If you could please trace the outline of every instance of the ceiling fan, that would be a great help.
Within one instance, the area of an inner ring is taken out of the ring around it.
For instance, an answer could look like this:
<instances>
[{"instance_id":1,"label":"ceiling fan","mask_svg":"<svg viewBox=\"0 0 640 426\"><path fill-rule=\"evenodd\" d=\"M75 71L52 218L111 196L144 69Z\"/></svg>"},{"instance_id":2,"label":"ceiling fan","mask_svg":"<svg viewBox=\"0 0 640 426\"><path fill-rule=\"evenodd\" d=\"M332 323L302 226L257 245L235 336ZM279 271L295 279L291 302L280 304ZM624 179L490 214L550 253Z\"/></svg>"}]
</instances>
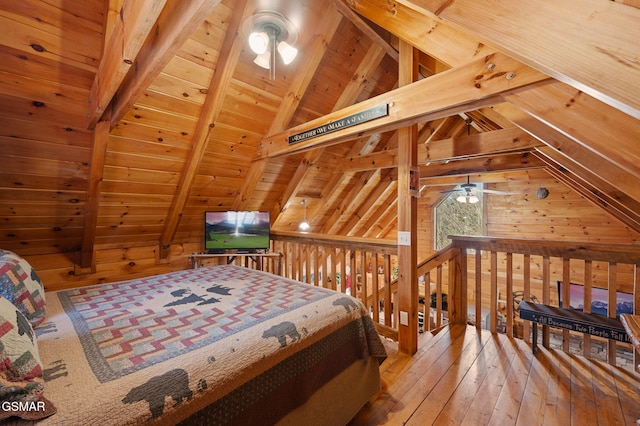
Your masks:
<instances>
[{"instance_id":1,"label":"ceiling fan","mask_svg":"<svg viewBox=\"0 0 640 426\"><path fill-rule=\"evenodd\" d=\"M478 199L477 193L487 193L501 195L508 195L512 194L508 192L486 189L480 187L476 184L470 182L470 178L471 177L467 176L467 182L459 186L461 187L451 190L441 191L441 193L448 193L459 192L460 194L455 200L461 203L475 203L479 202L479 197Z\"/></svg>"}]
</instances>

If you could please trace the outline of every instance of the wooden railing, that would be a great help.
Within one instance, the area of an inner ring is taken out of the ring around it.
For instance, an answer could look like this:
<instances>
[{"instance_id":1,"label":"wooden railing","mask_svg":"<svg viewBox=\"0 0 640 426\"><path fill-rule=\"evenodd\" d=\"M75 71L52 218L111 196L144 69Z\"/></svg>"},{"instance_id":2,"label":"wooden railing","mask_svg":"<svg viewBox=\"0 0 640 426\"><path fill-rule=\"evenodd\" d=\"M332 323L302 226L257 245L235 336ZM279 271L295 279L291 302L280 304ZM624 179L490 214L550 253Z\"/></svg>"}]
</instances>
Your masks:
<instances>
[{"instance_id":1,"label":"wooden railing","mask_svg":"<svg viewBox=\"0 0 640 426\"><path fill-rule=\"evenodd\" d=\"M469 304L470 320L472 315L477 328L482 326L482 318L487 312L488 323L484 326L492 332L503 331L510 336L520 337L528 341L530 337L529 324L520 322L515 313L518 300L534 300L547 305L567 307L576 304L575 295L571 293L569 283L583 294L584 312L591 312L593 302L600 298L599 294L604 294L602 302L607 305L606 316L616 317L617 306L622 304L624 296L632 302L634 313L638 312L640 305L640 246L561 242L541 240L503 239L483 237L452 236L452 247L461 250L460 258L469 265L461 265L462 274L460 282L452 281L474 304ZM627 344L610 340L602 344L607 348L607 359L610 364L615 365L618 346L629 348ZM590 358L592 354L592 340L597 338L584 334L582 338L583 355ZM570 340L576 333L562 330L562 349L568 353ZM543 346L549 347L549 327L544 325L542 333Z\"/></svg>"},{"instance_id":2,"label":"wooden railing","mask_svg":"<svg viewBox=\"0 0 640 426\"><path fill-rule=\"evenodd\" d=\"M362 300L369 309L380 333L394 340L398 339L398 323L397 312L393 313L393 305L397 297L397 287L393 289L390 284L397 274L397 245L395 241L349 237L329 237L321 235L278 232L271 235L272 243L272 251L282 253L282 275L286 277L318 286L348 293Z\"/></svg>"},{"instance_id":3,"label":"wooden railing","mask_svg":"<svg viewBox=\"0 0 640 426\"><path fill-rule=\"evenodd\" d=\"M584 294L584 312L591 312L591 302L603 297L608 307L606 315L616 317L616 308L624 296L631 299L634 313L640 312L640 246L481 237L453 236L451 245L417 265L419 296L424 303L419 304L418 318L422 317L424 331L440 327L446 323L471 323L478 327L531 341L531 329L528 322L519 320L516 310L519 300L534 301L553 306L569 306L576 302L567 283L571 283ZM282 275L303 282L352 294L368 306L381 334L398 340L399 313L394 308L398 295L397 272L397 246L395 241L316 235L278 232L272 235L272 250L282 253ZM591 345L596 343L606 350L608 362L616 366L617 349L629 350L629 344L605 340L585 334L578 339L585 357L592 357ZM570 343L577 341L576 332L560 331L561 347L568 352ZM549 347L550 331L548 326L542 326L542 344Z\"/></svg>"}]
</instances>

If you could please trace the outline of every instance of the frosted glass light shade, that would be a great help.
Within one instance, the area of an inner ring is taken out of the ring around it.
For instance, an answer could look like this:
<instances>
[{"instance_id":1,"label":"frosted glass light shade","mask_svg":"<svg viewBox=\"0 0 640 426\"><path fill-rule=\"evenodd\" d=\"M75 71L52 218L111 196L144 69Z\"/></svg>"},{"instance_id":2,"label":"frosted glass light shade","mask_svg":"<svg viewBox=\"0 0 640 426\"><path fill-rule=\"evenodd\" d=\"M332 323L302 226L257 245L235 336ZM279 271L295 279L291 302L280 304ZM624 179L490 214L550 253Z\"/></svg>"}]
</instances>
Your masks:
<instances>
[{"instance_id":1,"label":"frosted glass light shade","mask_svg":"<svg viewBox=\"0 0 640 426\"><path fill-rule=\"evenodd\" d=\"M271 53L270 51L266 51L261 54L260 54L254 59L254 63L261 67L265 69L270 69Z\"/></svg>"},{"instance_id":2,"label":"frosted glass light shade","mask_svg":"<svg viewBox=\"0 0 640 426\"><path fill-rule=\"evenodd\" d=\"M269 37L267 33L263 32L252 32L249 37L249 44L253 52L259 55L267 51L269 44Z\"/></svg>"},{"instance_id":3,"label":"frosted glass light shade","mask_svg":"<svg viewBox=\"0 0 640 426\"><path fill-rule=\"evenodd\" d=\"M463 203L469 203L474 204L478 202L479 202L479 198L475 195L461 195L456 198L457 203L458 202Z\"/></svg>"},{"instance_id":4,"label":"frosted glass light shade","mask_svg":"<svg viewBox=\"0 0 640 426\"><path fill-rule=\"evenodd\" d=\"M290 64L295 58L297 56L298 50L284 41L283 41L278 44L277 49L280 54L285 65Z\"/></svg>"}]
</instances>

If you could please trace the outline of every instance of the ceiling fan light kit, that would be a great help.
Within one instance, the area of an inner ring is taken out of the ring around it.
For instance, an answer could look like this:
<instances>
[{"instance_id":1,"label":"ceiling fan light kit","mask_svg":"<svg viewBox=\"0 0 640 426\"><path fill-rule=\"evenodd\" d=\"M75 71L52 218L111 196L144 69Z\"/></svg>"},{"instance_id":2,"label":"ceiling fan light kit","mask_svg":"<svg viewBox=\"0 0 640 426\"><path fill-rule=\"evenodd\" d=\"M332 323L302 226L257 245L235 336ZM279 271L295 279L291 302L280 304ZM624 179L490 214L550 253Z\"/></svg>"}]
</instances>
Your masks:
<instances>
[{"instance_id":1,"label":"ceiling fan light kit","mask_svg":"<svg viewBox=\"0 0 640 426\"><path fill-rule=\"evenodd\" d=\"M294 24L281 14L274 11L258 11L243 23L245 33L249 33L248 39L251 50L257 55L254 61L254 63L261 67L270 71L270 79L275 79L276 52L279 54L284 64L287 65L291 63L297 55L298 51L293 45L297 40L298 36L298 31Z\"/></svg>"},{"instance_id":2,"label":"ceiling fan light kit","mask_svg":"<svg viewBox=\"0 0 640 426\"><path fill-rule=\"evenodd\" d=\"M470 195L466 194L468 195L461 195L456 198L456 201L462 203L467 203L474 204L479 202L479 198L475 195Z\"/></svg>"},{"instance_id":3,"label":"ceiling fan light kit","mask_svg":"<svg viewBox=\"0 0 640 426\"><path fill-rule=\"evenodd\" d=\"M458 186L460 187L452 190L442 191L440 193L451 193L455 192L462 193L455 200L461 203L469 203L473 204L479 202L480 200L477 193L486 193L500 195L513 195L513 193L502 191L486 189L478 186L477 184L469 182L471 177L467 176L467 182Z\"/></svg>"}]
</instances>

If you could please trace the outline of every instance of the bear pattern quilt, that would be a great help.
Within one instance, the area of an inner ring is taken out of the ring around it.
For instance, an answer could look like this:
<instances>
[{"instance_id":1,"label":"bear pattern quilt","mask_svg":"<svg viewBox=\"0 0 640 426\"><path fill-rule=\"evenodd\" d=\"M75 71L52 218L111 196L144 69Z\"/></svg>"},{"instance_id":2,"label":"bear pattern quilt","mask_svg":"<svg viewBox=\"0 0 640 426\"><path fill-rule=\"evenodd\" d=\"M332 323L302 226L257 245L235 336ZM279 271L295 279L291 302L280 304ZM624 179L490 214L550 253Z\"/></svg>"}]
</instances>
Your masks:
<instances>
[{"instance_id":1,"label":"bear pattern quilt","mask_svg":"<svg viewBox=\"0 0 640 426\"><path fill-rule=\"evenodd\" d=\"M47 319L36 331L41 359L45 369L45 397L57 407L57 413L38 424L108 424L119 425L144 423L271 424L304 402L316 390L354 362L371 357L385 359L385 351L366 308L357 300L346 295L243 267L224 265L183 271L128 281L47 293Z\"/></svg>"}]
</instances>

